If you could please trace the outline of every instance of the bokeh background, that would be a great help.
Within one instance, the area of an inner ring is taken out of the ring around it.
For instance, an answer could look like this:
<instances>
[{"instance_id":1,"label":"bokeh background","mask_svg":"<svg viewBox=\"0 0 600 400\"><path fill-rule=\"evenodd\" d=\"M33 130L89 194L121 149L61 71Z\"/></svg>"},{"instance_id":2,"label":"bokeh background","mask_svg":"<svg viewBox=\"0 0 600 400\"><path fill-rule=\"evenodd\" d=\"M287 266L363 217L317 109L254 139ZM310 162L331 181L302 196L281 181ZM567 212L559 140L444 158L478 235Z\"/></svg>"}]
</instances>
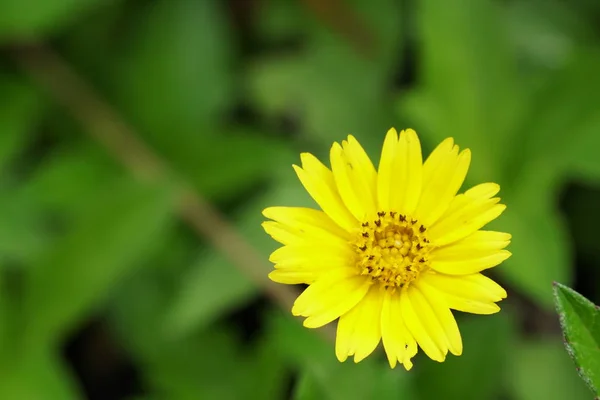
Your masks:
<instances>
[{"instance_id":1,"label":"bokeh background","mask_svg":"<svg viewBox=\"0 0 600 400\"><path fill-rule=\"evenodd\" d=\"M0 398L32 400L107 399L448 399L555 400L592 398L565 351L552 301L552 281L569 284L596 303L600 302L600 154L600 2L593 0L220 0L2 0L0 12ZM419 354L412 371L390 370L381 350L360 364L336 362L328 329L306 330L289 313L290 299L302 289L268 283L268 255L277 245L261 231L261 208L270 205L312 205L290 167L306 150L326 159L331 143L353 133L376 161L387 128L416 128L427 154L442 139L452 135L460 146L472 148L473 160L466 186L485 181L499 182L508 210L492 227L513 233L512 258L489 274L509 289L502 313L491 316L457 315L465 344L464 355L439 364Z\"/></svg>"}]
</instances>

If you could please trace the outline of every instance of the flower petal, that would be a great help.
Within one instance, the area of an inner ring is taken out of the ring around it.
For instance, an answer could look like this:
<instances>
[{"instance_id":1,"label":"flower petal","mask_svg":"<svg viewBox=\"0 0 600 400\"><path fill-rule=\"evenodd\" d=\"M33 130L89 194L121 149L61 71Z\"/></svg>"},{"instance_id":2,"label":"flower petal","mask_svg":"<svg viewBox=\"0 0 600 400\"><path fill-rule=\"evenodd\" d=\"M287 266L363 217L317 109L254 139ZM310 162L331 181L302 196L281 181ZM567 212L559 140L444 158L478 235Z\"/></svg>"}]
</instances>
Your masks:
<instances>
[{"instance_id":1,"label":"flower petal","mask_svg":"<svg viewBox=\"0 0 600 400\"><path fill-rule=\"evenodd\" d=\"M284 245L308 245L313 244L317 246L329 245L333 247L348 246L348 240L315 227L311 228L296 227L287 225L273 221L264 221L262 226L266 233L270 235L274 239Z\"/></svg>"},{"instance_id":2,"label":"flower petal","mask_svg":"<svg viewBox=\"0 0 600 400\"><path fill-rule=\"evenodd\" d=\"M269 260L274 263L287 266L292 265L314 265L316 266L340 265L354 266L355 255L350 246L339 247L335 247L327 245L318 246L314 245L287 245L277 249L270 255Z\"/></svg>"},{"instance_id":3,"label":"flower petal","mask_svg":"<svg viewBox=\"0 0 600 400\"><path fill-rule=\"evenodd\" d=\"M366 279L362 276L350 275L344 276L345 272L339 273L336 272L322 277L309 286L296 300L292 309L292 314L308 317L304 322L304 326L310 328L316 328L324 325L334 320L347 312L355 306L366 294L371 284L370 280Z\"/></svg>"},{"instance_id":4,"label":"flower petal","mask_svg":"<svg viewBox=\"0 0 600 400\"><path fill-rule=\"evenodd\" d=\"M454 145L452 138L448 138L441 143L431 154L425 162L423 166L423 184L421 197L415 212L415 216L424 226L431 226L449 207L452 200L462 185L467 173L470 164L471 156L470 150L466 149L459 154L459 147Z\"/></svg>"},{"instance_id":5,"label":"flower petal","mask_svg":"<svg viewBox=\"0 0 600 400\"><path fill-rule=\"evenodd\" d=\"M431 268L442 273L452 275L466 275L480 272L498 265L510 257L511 253L506 250L500 250L486 255L476 256L466 259L453 259L447 260L435 258L431 262Z\"/></svg>"},{"instance_id":6,"label":"flower petal","mask_svg":"<svg viewBox=\"0 0 600 400\"><path fill-rule=\"evenodd\" d=\"M357 220L362 221L376 214L376 208L374 188L376 177L374 167L366 154L362 148L354 138L348 137L352 144L343 140L342 145L334 143L330 152L330 158L334 179L341 197L344 203Z\"/></svg>"},{"instance_id":7,"label":"flower petal","mask_svg":"<svg viewBox=\"0 0 600 400\"><path fill-rule=\"evenodd\" d=\"M355 190L365 210L366 214L373 215L377 212L376 191L377 173L370 159L358 141L351 135L349 135L347 141L343 141L342 145L346 159L350 165L348 172L351 176L355 186Z\"/></svg>"},{"instance_id":8,"label":"flower petal","mask_svg":"<svg viewBox=\"0 0 600 400\"><path fill-rule=\"evenodd\" d=\"M443 246L455 242L468 236L499 216L507 206L498 203L500 198L492 198L499 190L499 185L492 183L485 183L476 186L462 194L455 197L450 207L447 211L428 231L428 236L432 243L437 246Z\"/></svg>"},{"instance_id":9,"label":"flower petal","mask_svg":"<svg viewBox=\"0 0 600 400\"><path fill-rule=\"evenodd\" d=\"M319 276L319 271L305 268L284 268L280 269L276 269L268 274L269 279L270 279L274 282L284 284L310 284L314 282Z\"/></svg>"},{"instance_id":10,"label":"flower petal","mask_svg":"<svg viewBox=\"0 0 600 400\"><path fill-rule=\"evenodd\" d=\"M358 363L372 353L378 345L381 338L381 326L380 324L383 295L378 285L373 285L365 296L356 306L346 313L341 316L337 327L336 350L336 356L341 363L346 360L348 356L354 355L354 361Z\"/></svg>"},{"instance_id":11,"label":"flower petal","mask_svg":"<svg viewBox=\"0 0 600 400\"><path fill-rule=\"evenodd\" d=\"M278 222L287 226L293 227L306 232L307 234L319 236L329 234L345 239L350 239L349 233L337 225L327 214L322 211L309 208L299 207L269 207L263 210L263 214L265 217Z\"/></svg>"},{"instance_id":12,"label":"flower petal","mask_svg":"<svg viewBox=\"0 0 600 400\"><path fill-rule=\"evenodd\" d=\"M346 207L343 202L338 191L331 171L312 155L308 153L301 154L302 168L295 165L293 166L298 176L304 187L321 208L334 222L347 231L350 232L357 226L358 222Z\"/></svg>"},{"instance_id":13,"label":"flower petal","mask_svg":"<svg viewBox=\"0 0 600 400\"><path fill-rule=\"evenodd\" d=\"M455 310L477 314L493 314L501 309L494 303L507 297L505 290L492 280L480 274L475 274L463 276L450 276L442 274L425 273L420 276L419 282L420 286L426 285L443 296L448 307Z\"/></svg>"},{"instance_id":14,"label":"flower petal","mask_svg":"<svg viewBox=\"0 0 600 400\"><path fill-rule=\"evenodd\" d=\"M395 182L395 174L394 168L396 155L396 151L398 144L398 136L395 129L391 128L387 133L384 143L378 169L377 180L377 197L379 210L391 210L392 200L392 189Z\"/></svg>"},{"instance_id":15,"label":"flower petal","mask_svg":"<svg viewBox=\"0 0 600 400\"><path fill-rule=\"evenodd\" d=\"M420 142L415 131L410 128L400 133L399 139L394 160L393 175L391 182L391 200L390 209L405 215L411 215L414 211L421 195L422 185L423 166Z\"/></svg>"},{"instance_id":16,"label":"flower petal","mask_svg":"<svg viewBox=\"0 0 600 400\"><path fill-rule=\"evenodd\" d=\"M502 232L479 230L459 241L435 249L433 253L436 259L445 260L456 260L472 258L474 256L481 256L490 254L502 249L510 244L511 236L510 234Z\"/></svg>"},{"instance_id":17,"label":"flower petal","mask_svg":"<svg viewBox=\"0 0 600 400\"><path fill-rule=\"evenodd\" d=\"M409 371L412 367L411 358L415 356L417 351L417 345L415 340L406 327L404 321L400 304L401 300L401 293L391 293L391 291L386 291L383 301L381 317L381 329L383 345L391 368L395 368L398 361Z\"/></svg>"},{"instance_id":18,"label":"flower petal","mask_svg":"<svg viewBox=\"0 0 600 400\"><path fill-rule=\"evenodd\" d=\"M422 294L431 307L441 326L445 335L448 347L451 353L458 356L462 354L463 346L460 332L457 323L444 298L439 292L427 285L423 285L418 282L415 285Z\"/></svg>"},{"instance_id":19,"label":"flower petal","mask_svg":"<svg viewBox=\"0 0 600 400\"><path fill-rule=\"evenodd\" d=\"M401 294L402 297L400 303L403 318L404 317L406 326L424 352L428 356L433 360L440 362L444 362L447 351L446 340L442 332L438 322L431 308L422 297L422 295L412 285L408 289L404 289Z\"/></svg>"},{"instance_id":20,"label":"flower petal","mask_svg":"<svg viewBox=\"0 0 600 400\"><path fill-rule=\"evenodd\" d=\"M290 227L274 221L264 221L261 225L267 234L269 234L272 238L280 243L285 245L292 244L298 244L304 242L302 233L297 229Z\"/></svg>"},{"instance_id":21,"label":"flower petal","mask_svg":"<svg viewBox=\"0 0 600 400\"><path fill-rule=\"evenodd\" d=\"M276 282L287 284L296 284L300 283L311 284L321 276L340 270L341 275L352 275L357 273L354 267L354 254L348 246L339 247L315 244L307 245L286 245L274 251L268 259L275 264L275 270L269 274L269 278Z\"/></svg>"}]
</instances>

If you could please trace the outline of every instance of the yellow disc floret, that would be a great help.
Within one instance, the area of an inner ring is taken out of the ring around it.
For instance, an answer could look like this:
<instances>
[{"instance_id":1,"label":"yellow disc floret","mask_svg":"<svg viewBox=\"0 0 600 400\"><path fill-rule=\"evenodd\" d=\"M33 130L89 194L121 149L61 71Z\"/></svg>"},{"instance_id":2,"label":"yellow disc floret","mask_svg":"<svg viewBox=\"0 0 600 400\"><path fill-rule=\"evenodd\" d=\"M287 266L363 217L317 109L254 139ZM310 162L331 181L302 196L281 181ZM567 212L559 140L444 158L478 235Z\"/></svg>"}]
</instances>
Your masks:
<instances>
[{"instance_id":1,"label":"yellow disc floret","mask_svg":"<svg viewBox=\"0 0 600 400\"><path fill-rule=\"evenodd\" d=\"M382 211L377 213L377 220L362 222L362 229L355 238L353 245L357 254L357 264L360 274L370 277L372 281L380 284L385 288L394 291L407 285L418 278L419 274L429 267L428 255L429 251L429 242L425 235L427 229L416 220L399 213Z\"/></svg>"}]
</instances>

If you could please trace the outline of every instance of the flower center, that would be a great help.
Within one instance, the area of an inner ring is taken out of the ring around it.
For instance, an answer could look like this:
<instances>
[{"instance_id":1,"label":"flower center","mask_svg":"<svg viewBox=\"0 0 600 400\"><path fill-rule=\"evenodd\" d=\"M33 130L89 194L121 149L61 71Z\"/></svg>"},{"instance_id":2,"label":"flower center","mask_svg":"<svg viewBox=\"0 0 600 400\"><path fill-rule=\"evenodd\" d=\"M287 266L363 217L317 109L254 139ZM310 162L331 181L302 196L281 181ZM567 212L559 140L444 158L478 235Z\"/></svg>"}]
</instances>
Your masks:
<instances>
[{"instance_id":1,"label":"flower center","mask_svg":"<svg viewBox=\"0 0 600 400\"><path fill-rule=\"evenodd\" d=\"M374 282L378 282L386 289L390 288L394 290L404 287L416 279L423 270L428 268L429 241L425 235L426 228L417 221L399 213L380 211L376 220L362 223L362 229L355 239L353 245L357 254L357 267L361 275L368 276Z\"/></svg>"}]
</instances>

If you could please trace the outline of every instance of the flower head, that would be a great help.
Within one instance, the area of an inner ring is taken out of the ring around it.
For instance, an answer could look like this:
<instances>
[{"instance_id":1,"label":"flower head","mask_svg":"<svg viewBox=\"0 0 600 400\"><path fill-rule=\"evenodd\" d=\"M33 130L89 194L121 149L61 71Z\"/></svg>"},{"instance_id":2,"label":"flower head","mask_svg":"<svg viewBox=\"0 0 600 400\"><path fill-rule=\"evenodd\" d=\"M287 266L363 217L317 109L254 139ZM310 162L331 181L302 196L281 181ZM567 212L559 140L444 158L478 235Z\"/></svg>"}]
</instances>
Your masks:
<instances>
[{"instance_id":1,"label":"flower head","mask_svg":"<svg viewBox=\"0 0 600 400\"><path fill-rule=\"evenodd\" d=\"M500 190L496 183L483 183L457 195L467 173L471 157L469 149L460 152L450 137L442 142L423 163L419 139L411 128L398 134L391 128L387 134L377 170L354 136L350 136L342 144L334 143L330 153L331 170L309 153L301 154L302 167L293 165L300 181L322 210L294 207L270 207L262 213L271 220L263 223L264 230L283 245L270 256L276 268L268 276L277 283L309 285L294 303L292 314L305 317L304 326L311 328L320 327L339 318L335 350L337 358L342 362L352 355L356 363L371 354L382 340L391 368L401 362L408 371L419 346L432 360L443 362L449 350L454 356L462 353L462 339L451 310L490 315L500 310L496 303L506 297L505 290L480 272L499 264L511 255L505 248L510 242L510 234L480 229L501 214L505 208L495 196Z\"/></svg>"}]
</instances>

